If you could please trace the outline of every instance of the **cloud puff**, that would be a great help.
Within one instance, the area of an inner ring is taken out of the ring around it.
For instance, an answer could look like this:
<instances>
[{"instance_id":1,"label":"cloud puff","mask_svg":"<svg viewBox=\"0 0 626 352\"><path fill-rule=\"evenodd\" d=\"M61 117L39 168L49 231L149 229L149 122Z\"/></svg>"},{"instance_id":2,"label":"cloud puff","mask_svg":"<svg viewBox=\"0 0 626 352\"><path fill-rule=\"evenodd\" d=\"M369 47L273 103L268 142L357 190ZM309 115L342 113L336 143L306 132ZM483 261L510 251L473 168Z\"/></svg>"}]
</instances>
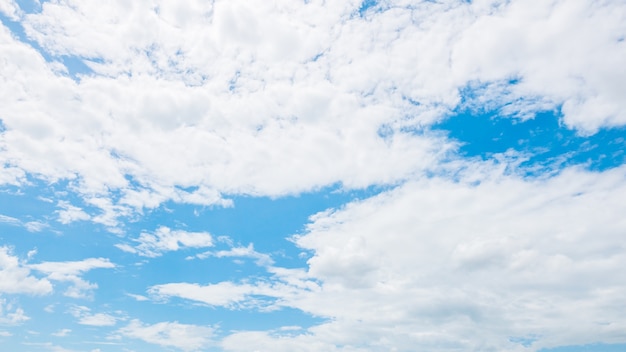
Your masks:
<instances>
[{"instance_id":1,"label":"cloud puff","mask_svg":"<svg viewBox=\"0 0 626 352\"><path fill-rule=\"evenodd\" d=\"M118 244L115 246L126 252L134 253L146 257L156 257L161 256L164 252L175 251L185 248L203 248L213 246L213 238L208 232L189 232L182 230L171 230L169 227L161 226L153 233L142 232L139 237L132 240L138 243L135 247L127 244Z\"/></svg>"},{"instance_id":2,"label":"cloud puff","mask_svg":"<svg viewBox=\"0 0 626 352\"><path fill-rule=\"evenodd\" d=\"M63 224L68 224L77 221L84 220L88 220L92 217L80 208L72 205L66 201L59 201L57 206L63 210L57 211L58 215L58 221Z\"/></svg>"},{"instance_id":3,"label":"cloud puff","mask_svg":"<svg viewBox=\"0 0 626 352\"><path fill-rule=\"evenodd\" d=\"M214 332L213 327L200 326L185 324L181 324L177 322L162 322L151 325L145 324L138 320L132 320L127 326L117 330L118 334L125 337L140 339L146 342L166 347L174 347L186 351L194 351L199 350L210 345Z\"/></svg>"},{"instance_id":4,"label":"cloud puff","mask_svg":"<svg viewBox=\"0 0 626 352\"><path fill-rule=\"evenodd\" d=\"M78 319L78 324L84 325L95 326L112 326L116 324L118 318L112 315L104 313L100 313L92 314L90 307L80 306L75 306L70 309L70 314Z\"/></svg>"}]
</instances>

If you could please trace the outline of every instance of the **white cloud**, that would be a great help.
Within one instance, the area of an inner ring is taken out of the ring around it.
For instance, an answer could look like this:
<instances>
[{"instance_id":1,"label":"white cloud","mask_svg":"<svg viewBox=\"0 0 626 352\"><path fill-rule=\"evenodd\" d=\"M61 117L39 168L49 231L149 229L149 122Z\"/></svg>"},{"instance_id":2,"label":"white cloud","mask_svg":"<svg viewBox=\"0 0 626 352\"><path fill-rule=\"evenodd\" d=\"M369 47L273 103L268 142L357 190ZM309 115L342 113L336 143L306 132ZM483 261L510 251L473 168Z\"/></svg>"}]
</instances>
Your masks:
<instances>
[{"instance_id":1,"label":"white cloud","mask_svg":"<svg viewBox=\"0 0 626 352\"><path fill-rule=\"evenodd\" d=\"M19 219L12 217L0 214L0 222L3 223L11 225L20 225L21 223L21 221Z\"/></svg>"},{"instance_id":2,"label":"white cloud","mask_svg":"<svg viewBox=\"0 0 626 352\"><path fill-rule=\"evenodd\" d=\"M21 14L21 10L17 4L14 0L0 0L0 13L1 13L6 16L10 19L14 21L16 21L20 19Z\"/></svg>"},{"instance_id":3,"label":"white cloud","mask_svg":"<svg viewBox=\"0 0 626 352\"><path fill-rule=\"evenodd\" d=\"M76 221L87 220L91 218L87 213L80 208L72 205L66 201L59 201L57 206L63 210L57 211L58 215L58 221L64 224L68 224Z\"/></svg>"},{"instance_id":4,"label":"white cloud","mask_svg":"<svg viewBox=\"0 0 626 352\"><path fill-rule=\"evenodd\" d=\"M147 301L150 300L146 297L142 295L133 294L129 293L126 293L126 295L136 300L137 301Z\"/></svg>"},{"instance_id":5,"label":"white cloud","mask_svg":"<svg viewBox=\"0 0 626 352\"><path fill-rule=\"evenodd\" d=\"M242 284L242 285L230 282L221 282L216 284L203 286L202 285L185 283L172 283L154 286L149 289L149 293L155 298L160 299L171 297L178 297L196 301L215 306L233 306L237 303L247 299L245 298L259 290L254 285Z\"/></svg>"},{"instance_id":6,"label":"white cloud","mask_svg":"<svg viewBox=\"0 0 626 352\"><path fill-rule=\"evenodd\" d=\"M70 309L70 314L78 319L78 324L92 326L113 326L117 323L118 318L112 315L104 313L98 313L92 314L90 308L83 306L75 306Z\"/></svg>"},{"instance_id":7,"label":"white cloud","mask_svg":"<svg viewBox=\"0 0 626 352\"><path fill-rule=\"evenodd\" d=\"M323 282L322 291L297 300L294 305L312 314L331 317L337 321L319 327L320 340L330 332L341 335L346 340L335 340L334 344L359 343L366 335L368 341L389 340L374 349L428 349L436 345L438 350L454 349L477 350L493 348L498 350L523 349L507 340L512 337L538 336L531 350L557 345L590 343L598 341L614 341L616 332L626 326L626 320L615 310L626 290L619 268L626 264L625 244L621 237L626 225L621 215L622 199L626 194L626 167L600 174L571 169L553 178L542 180L523 180L513 176L500 176L496 173L486 174L478 186L466 181L454 182L438 179L410 182L394 190L365 201L351 204L339 211L320 214L308 228L308 233L296 240L297 245L316 253L308 262L310 275Z\"/></svg>"},{"instance_id":8,"label":"white cloud","mask_svg":"<svg viewBox=\"0 0 626 352\"><path fill-rule=\"evenodd\" d=\"M196 255L195 258L201 259L205 259L209 257L218 257L216 258L232 257L239 258L244 257L256 259L256 264L260 266L271 266L274 262L270 256L266 254L257 252L254 248L254 246L251 242L247 247L233 247L227 250L209 251L202 253ZM187 259L191 259L195 257L190 257Z\"/></svg>"},{"instance_id":9,"label":"white cloud","mask_svg":"<svg viewBox=\"0 0 626 352\"><path fill-rule=\"evenodd\" d=\"M47 294L52 292L52 284L46 279L40 279L31 275L30 269L28 265L20 261L18 257L12 255L12 250L3 245L0 249L0 293L5 293L12 294L23 293L37 295Z\"/></svg>"},{"instance_id":10,"label":"white cloud","mask_svg":"<svg viewBox=\"0 0 626 352\"><path fill-rule=\"evenodd\" d=\"M117 330L117 333L125 337L140 339L146 342L166 347L174 347L186 351L194 351L199 350L210 345L214 332L213 327L200 326L185 324L181 324L177 322L162 322L151 325L145 324L138 320L132 320L128 326Z\"/></svg>"},{"instance_id":11,"label":"white cloud","mask_svg":"<svg viewBox=\"0 0 626 352\"><path fill-rule=\"evenodd\" d=\"M0 331L0 336L3 337L8 337L13 336L13 334L7 331Z\"/></svg>"},{"instance_id":12,"label":"white cloud","mask_svg":"<svg viewBox=\"0 0 626 352\"><path fill-rule=\"evenodd\" d=\"M134 253L146 257L156 257L161 256L164 252L175 251L186 248L203 248L213 246L213 238L208 232L189 232L182 230L171 230L169 227L161 226L153 233L142 232L139 237L132 241L139 243L134 247L128 244L118 244L115 246L126 252Z\"/></svg>"},{"instance_id":13,"label":"white cloud","mask_svg":"<svg viewBox=\"0 0 626 352\"><path fill-rule=\"evenodd\" d=\"M616 97L626 88L624 84L626 75L623 70L615 70L617 62L626 55L626 48L621 41L626 33L626 27L623 3L576 0L548 2L536 1L528 2L514 1L489 16L481 16L463 33L452 51L453 68L459 73L483 82L516 77L522 81L512 89L513 106L508 108L515 111L518 106L516 99L526 100L539 98L539 108L550 108L562 104L566 124L587 132L593 132L600 127L626 124L626 105Z\"/></svg>"},{"instance_id":14,"label":"white cloud","mask_svg":"<svg viewBox=\"0 0 626 352\"><path fill-rule=\"evenodd\" d=\"M70 282L71 286L66 290L65 295L69 297L78 298L89 298L92 292L99 285L83 280L80 276L90 270L101 268L114 268L115 264L111 263L109 259L101 258L91 258L79 261L53 262L44 262L37 264L30 264L28 267L47 275L48 279L56 281L66 282Z\"/></svg>"},{"instance_id":15,"label":"white cloud","mask_svg":"<svg viewBox=\"0 0 626 352\"><path fill-rule=\"evenodd\" d=\"M60 337L64 337L69 335L72 331L71 329L61 329L56 332L51 334L53 336Z\"/></svg>"},{"instance_id":16,"label":"white cloud","mask_svg":"<svg viewBox=\"0 0 626 352\"><path fill-rule=\"evenodd\" d=\"M23 226L27 231L32 232L39 232L48 226L47 224L39 221L32 221L24 222L17 218L0 214L0 223L4 223L9 225L18 226Z\"/></svg>"},{"instance_id":17,"label":"white cloud","mask_svg":"<svg viewBox=\"0 0 626 352\"><path fill-rule=\"evenodd\" d=\"M48 224L42 222L36 221L31 221L24 223L24 227L30 232L40 232L47 227L48 227Z\"/></svg>"}]
</instances>

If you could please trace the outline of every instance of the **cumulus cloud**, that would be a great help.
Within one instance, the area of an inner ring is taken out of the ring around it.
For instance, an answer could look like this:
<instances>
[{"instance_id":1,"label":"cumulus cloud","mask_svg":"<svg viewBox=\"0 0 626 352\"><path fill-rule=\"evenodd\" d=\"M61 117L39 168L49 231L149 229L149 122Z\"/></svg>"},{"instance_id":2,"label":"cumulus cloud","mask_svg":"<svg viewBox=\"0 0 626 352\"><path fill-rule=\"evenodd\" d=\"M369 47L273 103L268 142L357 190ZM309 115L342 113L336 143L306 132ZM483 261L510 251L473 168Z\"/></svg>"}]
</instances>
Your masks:
<instances>
[{"instance_id":1,"label":"cumulus cloud","mask_svg":"<svg viewBox=\"0 0 626 352\"><path fill-rule=\"evenodd\" d=\"M133 240L137 245L133 246L126 244L118 244L115 246L126 252L134 253L146 257L156 257L161 256L164 252L175 251L185 248L203 248L213 246L213 238L208 232L189 232L182 230L171 230L169 227L161 226L153 233L142 232L139 237Z\"/></svg>"},{"instance_id":2,"label":"cumulus cloud","mask_svg":"<svg viewBox=\"0 0 626 352\"><path fill-rule=\"evenodd\" d=\"M46 274L48 279L63 282L70 282L71 286L66 290L65 295L69 297L78 298L88 298L93 293L91 292L99 286L95 283L89 282L81 278L81 275L91 270L101 268L114 268L115 264L111 263L109 259L101 258L91 258L79 261L51 262L44 262L37 264L30 264L29 268Z\"/></svg>"},{"instance_id":3,"label":"cumulus cloud","mask_svg":"<svg viewBox=\"0 0 626 352\"><path fill-rule=\"evenodd\" d=\"M126 326L116 331L121 336L143 340L148 343L159 345L165 347L174 347L186 351L196 351L208 346L211 344L211 340L214 334L214 328L210 327L186 324L182 324L177 322L162 322L151 325L145 324L138 320L133 320Z\"/></svg>"}]
</instances>

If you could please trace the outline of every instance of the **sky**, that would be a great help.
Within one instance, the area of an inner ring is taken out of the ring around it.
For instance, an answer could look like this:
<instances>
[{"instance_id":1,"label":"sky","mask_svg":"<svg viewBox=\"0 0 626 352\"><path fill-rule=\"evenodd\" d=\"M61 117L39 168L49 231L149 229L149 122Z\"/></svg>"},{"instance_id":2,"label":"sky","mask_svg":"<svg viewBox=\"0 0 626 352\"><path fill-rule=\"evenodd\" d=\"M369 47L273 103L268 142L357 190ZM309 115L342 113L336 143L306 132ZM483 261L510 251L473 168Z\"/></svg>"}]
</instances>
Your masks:
<instances>
[{"instance_id":1,"label":"sky","mask_svg":"<svg viewBox=\"0 0 626 352\"><path fill-rule=\"evenodd\" d=\"M626 4L623 0L273 0L137 0L0 0L0 350L29 352L268 351L420 351L605 352L626 351Z\"/></svg>"}]
</instances>

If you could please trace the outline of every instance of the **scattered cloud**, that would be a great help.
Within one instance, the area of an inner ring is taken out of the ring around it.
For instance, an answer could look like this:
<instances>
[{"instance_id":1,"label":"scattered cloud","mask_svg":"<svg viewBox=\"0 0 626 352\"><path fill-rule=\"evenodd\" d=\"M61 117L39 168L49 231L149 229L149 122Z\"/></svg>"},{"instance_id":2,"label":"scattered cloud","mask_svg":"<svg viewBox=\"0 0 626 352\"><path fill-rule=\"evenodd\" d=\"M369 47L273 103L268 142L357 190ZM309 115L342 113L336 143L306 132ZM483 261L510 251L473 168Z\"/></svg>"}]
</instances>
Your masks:
<instances>
[{"instance_id":1,"label":"scattered cloud","mask_svg":"<svg viewBox=\"0 0 626 352\"><path fill-rule=\"evenodd\" d=\"M274 262L268 254L260 253L254 250L254 246L252 243L245 247L233 247L227 250L209 251L202 253L196 255L195 258L201 259L205 259L210 257L223 258L227 257L242 258L252 258L256 260L256 264L260 266L271 266ZM190 260L195 257L189 257Z\"/></svg>"},{"instance_id":2,"label":"scattered cloud","mask_svg":"<svg viewBox=\"0 0 626 352\"><path fill-rule=\"evenodd\" d=\"M84 211L80 208L72 205L66 201L59 201L57 206L63 210L57 211L58 215L58 221L64 224L68 224L77 221L83 221L91 219L91 216Z\"/></svg>"}]
</instances>

